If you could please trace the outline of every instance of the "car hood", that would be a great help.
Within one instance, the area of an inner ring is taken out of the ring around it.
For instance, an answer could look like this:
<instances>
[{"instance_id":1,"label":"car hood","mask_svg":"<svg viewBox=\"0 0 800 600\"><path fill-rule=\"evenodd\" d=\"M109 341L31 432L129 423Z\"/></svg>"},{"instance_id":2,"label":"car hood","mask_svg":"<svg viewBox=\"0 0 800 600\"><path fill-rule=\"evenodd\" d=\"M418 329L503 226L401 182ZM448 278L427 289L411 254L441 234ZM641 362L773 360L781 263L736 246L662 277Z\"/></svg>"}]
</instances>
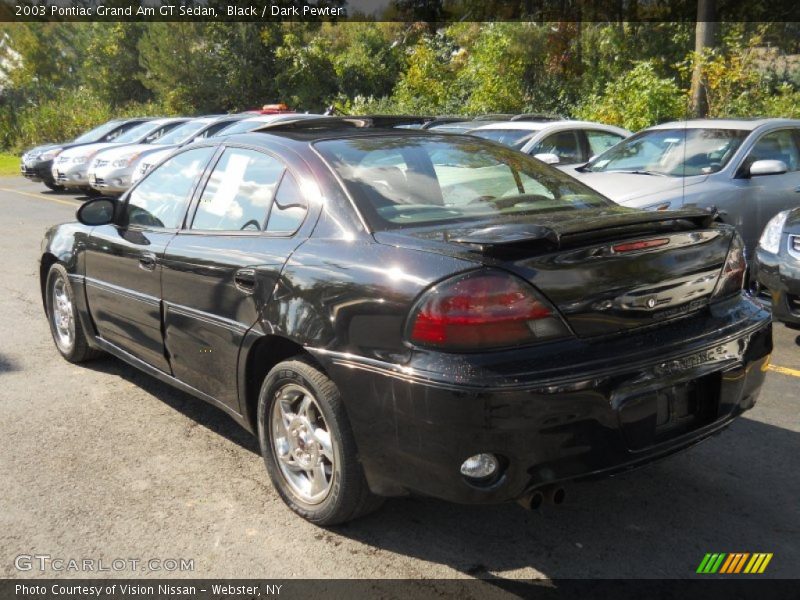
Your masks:
<instances>
[{"instance_id":1,"label":"car hood","mask_svg":"<svg viewBox=\"0 0 800 600\"><path fill-rule=\"evenodd\" d=\"M176 145L170 145L168 146L158 146L158 148L148 152L142 153L141 159L146 161L148 164L152 165L161 161L173 152L178 146Z\"/></svg>"},{"instance_id":2,"label":"car hood","mask_svg":"<svg viewBox=\"0 0 800 600\"><path fill-rule=\"evenodd\" d=\"M107 142L105 143L97 143L78 146L65 150L59 155L62 157L76 158L75 157L92 155L103 150L115 147L119 144L111 142Z\"/></svg>"},{"instance_id":3,"label":"car hood","mask_svg":"<svg viewBox=\"0 0 800 600\"><path fill-rule=\"evenodd\" d=\"M33 154L39 155L49 150L61 148L64 145L53 143L49 143L47 144L40 145L26 151L24 154L29 156Z\"/></svg>"},{"instance_id":4,"label":"car hood","mask_svg":"<svg viewBox=\"0 0 800 600\"><path fill-rule=\"evenodd\" d=\"M147 150L152 149L152 145L131 143L132 144L117 144L105 149L98 151L96 157L106 160L114 160L127 157L133 154L137 154Z\"/></svg>"},{"instance_id":5,"label":"car hood","mask_svg":"<svg viewBox=\"0 0 800 600\"><path fill-rule=\"evenodd\" d=\"M574 169L566 172L610 199L625 206L640 207L663 200L682 199L685 188L702 183L707 179L707 175L687 177L673 177L613 172L584 172Z\"/></svg>"}]
</instances>

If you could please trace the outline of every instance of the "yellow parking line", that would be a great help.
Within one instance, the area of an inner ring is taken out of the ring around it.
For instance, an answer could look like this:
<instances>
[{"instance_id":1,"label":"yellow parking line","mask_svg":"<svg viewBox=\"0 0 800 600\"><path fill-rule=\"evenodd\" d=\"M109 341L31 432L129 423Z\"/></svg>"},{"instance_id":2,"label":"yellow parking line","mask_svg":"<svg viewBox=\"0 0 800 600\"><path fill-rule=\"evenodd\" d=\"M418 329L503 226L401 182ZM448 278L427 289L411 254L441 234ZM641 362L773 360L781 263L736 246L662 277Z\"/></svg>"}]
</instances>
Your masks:
<instances>
[{"instance_id":1,"label":"yellow parking line","mask_svg":"<svg viewBox=\"0 0 800 600\"><path fill-rule=\"evenodd\" d=\"M73 202L61 199L56 198L52 198L40 195L11 188L6 188L0 187L0 191L9 192L34 198L41 200L53 202L69 206L76 207L80 205Z\"/></svg>"},{"instance_id":2,"label":"yellow parking line","mask_svg":"<svg viewBox=\"0 0 800 600\"><path fill-rule=\"evenodd\" d=\"M767 368L771 371L785 375L796 377L800 377L800 370L788 368L770 364Z\"/></svg>"}]
</instances>

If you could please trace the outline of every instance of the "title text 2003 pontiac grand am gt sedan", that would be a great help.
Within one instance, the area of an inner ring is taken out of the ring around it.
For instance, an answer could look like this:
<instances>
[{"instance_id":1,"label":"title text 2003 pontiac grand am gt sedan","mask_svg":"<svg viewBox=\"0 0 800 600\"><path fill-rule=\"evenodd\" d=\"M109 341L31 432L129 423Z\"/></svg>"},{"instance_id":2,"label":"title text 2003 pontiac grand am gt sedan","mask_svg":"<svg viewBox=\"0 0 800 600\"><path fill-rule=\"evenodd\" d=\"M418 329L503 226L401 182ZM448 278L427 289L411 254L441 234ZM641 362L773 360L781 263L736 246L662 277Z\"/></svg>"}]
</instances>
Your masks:
<instances>
[{"instance_id":1,"label":"title text 2003 pontiac grand am gt sedan","mask_svg":"<svg viewBox=\"0 0 800 600\"><path fill-rule=\"evenodd\" d=\"M772 345L770 315L741 292L745 264L740 237L729 226L712 223L707 212L646 212L618 206L555 169L492 142L471 137L382 128L380 120L310 119L265 126L261 131L200 142L178 150L119 200L93 199L79 208L78 222L56 226L47 233L41 257L41 288L54 341L64 358L77 363L104 351L219 407L257 435L269 475L281 496L294 511L317 524L340 523L371 511L385 495L423 494L469 504L518 500L535 507L545 494L558 502L565 481L632 468L684 448L717 432L756 402Z\"/></svg>"}]
</instances>

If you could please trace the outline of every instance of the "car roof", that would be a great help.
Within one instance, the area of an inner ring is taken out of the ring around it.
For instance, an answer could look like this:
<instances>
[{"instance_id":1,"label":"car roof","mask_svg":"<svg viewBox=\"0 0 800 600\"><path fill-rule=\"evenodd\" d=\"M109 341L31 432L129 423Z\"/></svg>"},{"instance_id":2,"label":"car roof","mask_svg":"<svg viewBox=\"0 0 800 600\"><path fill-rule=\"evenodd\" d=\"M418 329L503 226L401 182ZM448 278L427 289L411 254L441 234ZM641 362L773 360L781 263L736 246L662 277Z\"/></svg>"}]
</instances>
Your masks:
<instances>
[{"instance_id":1,"label":"car roof","mask_svg":"<svg viewBox=\"0 0 800 600\"><path fill-rule=\"evenodd\" d=\"M757 118L743 119L694 119L664 123L647 128L647 130L680 129L686 128L689 129L737 129L741 130L752 131L764 125L775 124L782 124L794 126L800 126L800 120L795 119L773 118Z\"/></svg>"},{"instance_id":2,"label":"car roof","mask_svg":"<svg viewBox=\"0 0 800 600\"><path fill-rule=\"evenodd\" d=\"M537 121L526 121L522 120L514 121L503 121L482 125L474 128L474 130L512 130L539 131L546 128L567 126L580 128L603 127L611 127L618 128L597 122L562 119L561 120Z\"/></svg>"}]
</instances>

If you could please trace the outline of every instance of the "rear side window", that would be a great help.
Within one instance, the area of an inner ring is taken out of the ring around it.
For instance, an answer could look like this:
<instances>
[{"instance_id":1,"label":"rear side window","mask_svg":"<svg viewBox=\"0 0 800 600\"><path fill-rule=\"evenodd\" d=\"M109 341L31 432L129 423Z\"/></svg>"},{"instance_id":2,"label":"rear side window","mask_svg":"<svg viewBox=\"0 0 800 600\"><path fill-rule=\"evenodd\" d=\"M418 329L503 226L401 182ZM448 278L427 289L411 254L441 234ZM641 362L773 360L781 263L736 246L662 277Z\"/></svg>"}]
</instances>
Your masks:
<instances>
[{"instance_id":1,"label":"rear side window","mask_svg":"<svg viewBox=\"0 0 800 600\"><path fill-rule=\"evenodd\" d=\"M173 229L181 226L190 195L215 150L213 147L204 147L183 152L172 157L154 170L137 186L129 194L125 209L128 224L151 228L164 228Z\"/></svg>"},{"instance_id":2,"label":"rear side window","mask_svg":"<svg viewBox=\"0 0 800 600\"><path fill-rule=\"evenodd\" d=\"M282 179L270 211L267 227L267 231L276 233L280 232L290 234L295 232L301 225L307 212L307 203L294 177L286 170Z\"/></svg>"},{"instance_id":3,"label":"rear side window","mask_svg":"<svg viewBox=\"0 0 800 600\"><path fill-rule=\"evenodd\" d=\"M466 221L498 216L506 216L609 206L614 204L581 183L527 155L470 136L414 135L395 136L387 135L319 141L315 146L340 177L372 229L377 230L406 227L450 221Z\"/></svg>"},{"instance_id":4,"label":"rear side window","mask_svg":"<svg viewBox=\"0 0 800 600\"><path fill-rule=\"evenodd\" d=\"M275 158L257 151L229 147L223 154L213 171L200 198L191 227L194 230L223 231L264 231L269 208L284 170L283 164Z\"/></svg>"},{"instance_id":5,"label":"rear side window","mask_svg":"<svg viewBox=\"0 0 800 600\"><path fill-rule=\"evenodd\" d=\"M591 157L596 156L614 146L625 138L624 137L613 133L595 130L587 130L585 132L589 146L589 150Z\"/></svg>"}]
</instances>

